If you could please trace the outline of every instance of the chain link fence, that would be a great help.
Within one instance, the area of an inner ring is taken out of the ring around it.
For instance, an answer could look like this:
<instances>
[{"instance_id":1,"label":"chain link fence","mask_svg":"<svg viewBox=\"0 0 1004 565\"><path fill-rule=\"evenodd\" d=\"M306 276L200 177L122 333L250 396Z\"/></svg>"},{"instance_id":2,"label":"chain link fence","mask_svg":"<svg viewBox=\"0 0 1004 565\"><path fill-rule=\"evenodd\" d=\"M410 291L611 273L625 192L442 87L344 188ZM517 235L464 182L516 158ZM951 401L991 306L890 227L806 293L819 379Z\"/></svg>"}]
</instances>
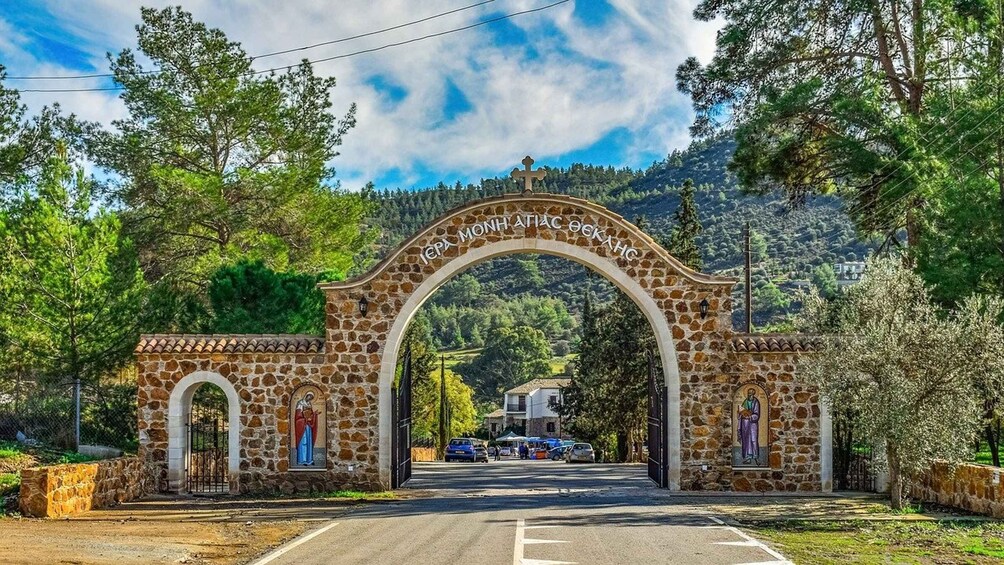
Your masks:
<instances>
[{"instance_id":1,"label":"chain link fence","mask_svg":"<svg viewBox=\"0 0 1004 565\"><path fill-rule=\"evenodd\" d=\"M77 420L74 382L48 379L40 379L26 374L0 375L0 440L17 441L69 450L76 449ZM107 382L82 384L80 393L80 444L114 447L127 452L135 452L137 445L136 412L136 386L131 380L122 378Z\"/></svg>"}]
</instances>

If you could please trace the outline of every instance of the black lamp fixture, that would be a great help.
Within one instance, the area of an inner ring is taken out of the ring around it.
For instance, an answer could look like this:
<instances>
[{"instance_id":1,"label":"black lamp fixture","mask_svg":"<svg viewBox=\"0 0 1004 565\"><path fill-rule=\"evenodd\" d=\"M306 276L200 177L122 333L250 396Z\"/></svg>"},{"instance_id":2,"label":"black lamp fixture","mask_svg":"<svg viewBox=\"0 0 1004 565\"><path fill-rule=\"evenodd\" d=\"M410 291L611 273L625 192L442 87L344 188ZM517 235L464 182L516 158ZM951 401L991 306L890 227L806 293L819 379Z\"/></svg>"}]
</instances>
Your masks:
<instances>
[{"instance_id":1,"label":"black lamp fixture","mask_svg":"<svg viewBox=\"0 0 1004 565\"><path fill-rule=\"evenodd\" d=\"M706 297L699 303L700 313L701 319L705 319L707 317L709 309L709 303Z\"/></svg>"},{"instance_id":2,"label":"black lamp fixture","mask_svg":"<svg viewBox=\"0 0 1004 565\"><path fill-rule=\"evenodd\" d=\"M358 305L358 309L362 317L366 317L369 307L369 303L366 297L364 296L359 299Z\"/></svg>"}]
</instances>

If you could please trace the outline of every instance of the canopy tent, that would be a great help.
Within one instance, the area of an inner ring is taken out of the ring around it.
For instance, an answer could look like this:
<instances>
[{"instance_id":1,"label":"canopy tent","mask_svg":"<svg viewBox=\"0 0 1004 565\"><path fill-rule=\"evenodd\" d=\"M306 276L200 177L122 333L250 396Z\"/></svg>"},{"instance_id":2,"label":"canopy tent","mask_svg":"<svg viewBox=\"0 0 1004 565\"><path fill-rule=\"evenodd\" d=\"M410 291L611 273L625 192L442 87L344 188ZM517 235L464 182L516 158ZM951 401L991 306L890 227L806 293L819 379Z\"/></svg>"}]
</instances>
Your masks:
<instances>
[{"instance_id":1,"label":"canopy tent","mask_svg":"<svg viewBox=\"0 0 1004 565\"><path fill-rule=\"evenodd\" d=\"M526 441L526 437L517 435L510 430L508 433L495 439L496 442L504 441L508 442L513 441Z\"/></svg>"}]
</instances>

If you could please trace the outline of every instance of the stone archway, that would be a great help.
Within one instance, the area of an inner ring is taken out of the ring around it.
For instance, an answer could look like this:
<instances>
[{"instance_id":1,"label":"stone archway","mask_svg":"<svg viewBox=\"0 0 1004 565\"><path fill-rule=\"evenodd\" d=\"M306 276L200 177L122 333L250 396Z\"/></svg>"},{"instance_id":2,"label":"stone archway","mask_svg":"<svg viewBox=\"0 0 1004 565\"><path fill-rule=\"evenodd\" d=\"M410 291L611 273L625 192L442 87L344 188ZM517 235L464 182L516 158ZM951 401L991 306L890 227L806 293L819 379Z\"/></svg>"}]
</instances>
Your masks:
<instances>
[{"instance_id":1,"label":"stone archway","mask_svg":"<svg viewBox=\"0 0 1004 565\"><path fill-rule=\"evenodd\" d=\"M566 196L524 192L475 201L446 213L401 245L368 273L350 281L320 284L326 296L325 337L290 335L144 335L136 348L140 454L153 466L159 491L176 490L183 481L186 409L198 384L210 381L225 390L229 404L229 471L232 487L243 492L302 492L340 488L383 489L391 487L391 385L402 335L418 308L442 283L476 263L507 254L532 252L559 256L581 263L610 280L633 299L654 328L669 397L666 417L669 487L675 490L815 491L830 490L830 417L816 389L799 381L799 358L816 347L811 336L734 334L730 293L735 281L690 271L632 223L598 204ZM324 395L324 464L301 468L291 464L290 403L297 388L313 384ZM732 409L736 385L756 382L764 391L761 421L768 431L766 460L735 462L733 427L741 415Z\"/></svg>"},{"instance_id":2,"label":"stone archway","mask_svg":"<svg viewBox=\"0 0 1004 565\"><path fill-rule=\"evenodd\" d=\"M186 461L189 451L189 436L186 426L196 390L203 384L210 383L222 389L227 396L228 444L228 475L231 492L237 492L239 487L240 461L240 399L233 385L218 373L205 371L197 371L184 377L176 384L171 393L168 402L167 437L168 442L167 455L168 489L174 492L184 491Z\"/></svg>"},{"instance_id":3,"label":"stone archway","mask_svg":"<svg viewBox=\"0 0 1004 565\"><path fill-rule=\"evenodd\" d=\"M403 245L369 273L355 281L321 284L328 297L328 359L348 374L362 374L367 387L357 387L354 393L369 392L361 404L372 411L372 403L376 404L376 430L371 422L367 450L376 449L378 456L369 462L377 465L380 484L390 484L391 456L391 389L401 339L411 319L428 297L450 278L476 264L503 255L532 252L560 256L584 265L611 281L636 303L654 328L670 401L667 414L670 489L679 490L682 471L681 436L687 424L681 417L681 378L696 372L723 373L727 340L731 332L730 290L735 281L696 273L686 268L637 227L607 209L587 201L566 196L526 193L476 201L444 215ZM370 312L366 317L359 312L358 304L364 297ZM701 315L701 302L707 307Z\"/></svg>"}]
</instances>

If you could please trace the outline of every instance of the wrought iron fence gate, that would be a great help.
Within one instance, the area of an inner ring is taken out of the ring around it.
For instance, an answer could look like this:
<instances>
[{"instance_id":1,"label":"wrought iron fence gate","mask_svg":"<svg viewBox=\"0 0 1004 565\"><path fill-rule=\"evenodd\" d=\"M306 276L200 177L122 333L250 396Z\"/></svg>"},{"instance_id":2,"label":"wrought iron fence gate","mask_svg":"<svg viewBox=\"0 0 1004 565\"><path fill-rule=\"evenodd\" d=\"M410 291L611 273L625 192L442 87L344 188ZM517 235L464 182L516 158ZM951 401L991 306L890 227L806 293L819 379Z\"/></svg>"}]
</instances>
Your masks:
<instances>
[{"instance_id":1,"label":"wrought iron fence gate","mask_svg":"<svg viewBox=\"0 0 1004 565\"><path fill-rule=\"evenodd\" d=\"M200 494L229 492L228 475L229 448L228 444L229 432L225 396L222 405L218 399L199 394L200 390L194 395L188 422L189 454L186 471L186 486L189 493ZM203 389L213 385L203 385Z\"/></svg>"},{"instance_id":2,"label":"wrought iron fence gate","mask_svg":"<svg viewBox=\"0 0 1004 565\"><path fill-rule=\"evenodd\" d=\"M666 434L665 419L667 404L667 392L659 383L657 379L653 355L651 350L648 354L649 380L647 441L648 445L648 476L656 483L659 488L668 488L668 465L666 449L667 439Z\"/></svg>"},{"instance_id":3,"label":"wrought iron fence gate","mask_svg":"<svg viewBox=\"0 0 1004 565\"><path fill-rule=\"evenodd\" d=\"M405 351L403 371L398 385L393 388L393 393L392 470L392 488L400 488L411 478L412 472L411 444L412 396L412 382L411 353L410 347Z\"/></svg>"}]
</instances>

